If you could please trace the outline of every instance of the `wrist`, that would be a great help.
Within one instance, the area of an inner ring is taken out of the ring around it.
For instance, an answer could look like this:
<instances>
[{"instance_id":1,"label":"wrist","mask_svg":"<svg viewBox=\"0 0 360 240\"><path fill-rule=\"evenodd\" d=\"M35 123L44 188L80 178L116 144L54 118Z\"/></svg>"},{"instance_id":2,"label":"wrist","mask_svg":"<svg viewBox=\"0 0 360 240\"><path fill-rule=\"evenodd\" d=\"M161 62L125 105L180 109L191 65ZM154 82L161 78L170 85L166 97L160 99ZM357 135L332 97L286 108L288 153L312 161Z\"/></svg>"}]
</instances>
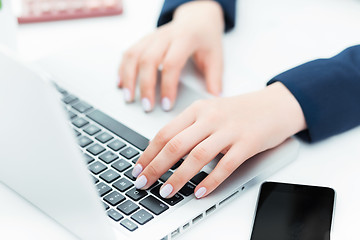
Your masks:
<instances>
[{"instance_id":1,"label":"wrist","mask_svg":"<svg viewBox=\"0 0 360 240\"><path fill-rule=\"evenodd\" d=\"M264 89L268 97L268 100L273 103L274 108L275 118L279 125L278 126L282 128L284 135L291 136L307 128L305 118L301 106L293 95L287 88L287 87L280 82L275 82Z\"/></svg>"},{"instance_id":2,"label":"wrist","mask_svg":"<svg viewBox=\"0 0 360 240\"><path fill-rule=\"evenodd\" d=\"M195 1L191 1L183 4L176 8L175 12L174 10L173 20L178 20L182 19L194 22L194 17L196 17L196 22L202 21L208 24L209 21L215 21L218 23L217 25L221 26L223 32L224 31L225 25L224 18L224 14L221 6L218 2L211 0L199 0Z\"/></svg>"}]
</instances>

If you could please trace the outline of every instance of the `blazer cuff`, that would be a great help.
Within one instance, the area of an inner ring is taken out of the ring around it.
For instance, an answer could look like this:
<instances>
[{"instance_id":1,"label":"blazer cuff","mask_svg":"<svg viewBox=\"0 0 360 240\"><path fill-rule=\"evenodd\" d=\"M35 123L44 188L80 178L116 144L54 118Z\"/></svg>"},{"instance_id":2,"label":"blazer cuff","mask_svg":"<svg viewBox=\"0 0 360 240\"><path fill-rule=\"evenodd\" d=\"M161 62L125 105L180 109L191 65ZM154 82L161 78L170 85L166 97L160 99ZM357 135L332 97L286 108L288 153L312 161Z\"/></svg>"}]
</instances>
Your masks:
<instances>
[{"instance_id":1,"label":"blazer cuff","mask_svg":"<svg viewBox=\"0 0 360 240\"><path fill-rule=\"evenodd\" d=\"M229 31L234 28L235 24L236 10L236 0L216 0L221 6L223 10L224 16L225 28L225 32ZM171 21L173 17L173 14L176 8L182 4L195 0L165 0L164 4L159 17L157 24L158 27L167 23Z\"/></svg>"},{"instance_id":2,"label":"blazer cuff","mask_svg":"<svg viewBox=\"0 0 360 240\"><path fill-rule=\"evenodd\" d=\"M304 114L308 129L297 134L302 139L308 142L315 142L345 131L350 129L360 124L360 70L358 66L360 66L360 45L347 49L332 58L326 59L320 59L306 63L282 73L275 77L266 84L268 85L278 81L284 84L290 91L298 101Z\"/></svg>"}]
</instances>

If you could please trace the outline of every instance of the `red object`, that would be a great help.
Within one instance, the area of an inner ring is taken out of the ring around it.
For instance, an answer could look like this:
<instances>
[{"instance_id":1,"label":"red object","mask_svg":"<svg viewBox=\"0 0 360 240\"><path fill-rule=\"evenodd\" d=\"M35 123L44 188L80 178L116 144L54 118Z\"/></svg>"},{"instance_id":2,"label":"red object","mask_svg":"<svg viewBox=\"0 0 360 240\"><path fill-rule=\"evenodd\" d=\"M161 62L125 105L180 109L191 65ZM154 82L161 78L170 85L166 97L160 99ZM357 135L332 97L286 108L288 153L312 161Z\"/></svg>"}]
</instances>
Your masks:
<instances>
[{"instance_id":1,"label":"red object","mask_svg":"<svg viewBox=\"0 0 360 240\"><path fill-rule=\"evenodd\" d=\"M21 24L26 23L30 23L52 21L86 18L117 15L122 14L123 10L122 0L22 0L22 11L21 16L18 17L18 22Z\"/></svg>"}]
</instances>

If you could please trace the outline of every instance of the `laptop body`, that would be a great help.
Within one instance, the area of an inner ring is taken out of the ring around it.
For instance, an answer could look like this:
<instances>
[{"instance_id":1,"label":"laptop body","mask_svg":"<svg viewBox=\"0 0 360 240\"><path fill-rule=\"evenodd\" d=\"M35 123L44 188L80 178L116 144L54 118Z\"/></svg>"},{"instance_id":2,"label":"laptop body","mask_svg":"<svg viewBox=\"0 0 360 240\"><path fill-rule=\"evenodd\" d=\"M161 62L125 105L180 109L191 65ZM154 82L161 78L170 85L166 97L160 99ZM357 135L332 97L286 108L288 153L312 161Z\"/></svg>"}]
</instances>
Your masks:
<instances>
[{"instance_id":1,"label":"laptop body","mask_svg":"<svg viewBox=\"0 0 360 240\"><path fill-rule=\"evenodd\" d=\"M137 230L131 231L121 226L120 221L115 221L107 216L102 203L105 196L99 198L92 176L97 177L100 182L105 182L97 174L89 173L88 167L81 152L87 151L78 148L71 125L60 100L62 97L50 82L46 81L37 73L31 70L9 54L0 53L0 63L3 69L0 73L1 84L0 89L0 109L5 117L1 122L0 131L3 135L1 143L4 148L4 154L1 159L0 180L78 237L82 239L138 239L142 238L155 239L170 239L174 238L217 210L234 197L238 195L252 185L258 183L285 165L294 160L297 154L298 143L291 138L279 147L258 155L247 161L238 169L217 189L204 199L198 200L192 194L159 215L153 214L153 218L144 225L138 224ZM216 164L216 159L201 170L208 174ZM133 214L123 214L124 219L131 219ZM139 210L148 210L139 204ZM117 210L117 206L110 206L111 209ZM140 155L142 150L135 147ZM128 162L133 165L132 158ZM95 106L92 111L98 110ZM85 116L87 120L92 121Z\"/></svg>"}]
</instances>

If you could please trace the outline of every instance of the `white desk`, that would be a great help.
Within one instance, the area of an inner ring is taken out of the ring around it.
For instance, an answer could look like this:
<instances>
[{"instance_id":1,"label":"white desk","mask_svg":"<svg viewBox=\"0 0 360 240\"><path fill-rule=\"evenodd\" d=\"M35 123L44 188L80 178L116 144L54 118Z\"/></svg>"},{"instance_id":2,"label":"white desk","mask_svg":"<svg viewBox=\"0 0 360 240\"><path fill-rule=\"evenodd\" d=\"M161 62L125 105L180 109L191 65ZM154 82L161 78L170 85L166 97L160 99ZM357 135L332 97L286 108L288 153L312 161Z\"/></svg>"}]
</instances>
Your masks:
<instances>
[{"instance_id":1,"label":"white desk","mask_svg":"<svg viewBox=\"0 0 360 240\"><path fill-rule=\"evenodd\" d=\"M360 42L360 1L350 0L243 0L238 2L238 16L236 29L224 37L225 55L224 96L229 96L260 88L273 76L293 66L315 58L332 56L346 47ZM360 127L315 145L301 144L299 159L273 176L268 180L305 184L329 186L336 190L337 197L332 239L358 239L358 232L360 207L357 202L360 196L360 189L357 184L360 179ZM122 16L105 18L19 26L19 54L30 61L65 50L101 44L112 46L120 53L143 35L153 30L162 2L158 0L125 0L125 10ZM249 190L210 217L203 220L183 235L179 239L249 239L259 185ZM29 239L72 239L71 235L19 198L11 194L3 194L0 198L0 238ZM186 75L183 80L191 83L200 90L204 91L203 83ZM116 80L116 74L113 79L103 79L101 84L112 86ZM89 83L90 88L100 83Z\"/></svg>"}]
</instances>

